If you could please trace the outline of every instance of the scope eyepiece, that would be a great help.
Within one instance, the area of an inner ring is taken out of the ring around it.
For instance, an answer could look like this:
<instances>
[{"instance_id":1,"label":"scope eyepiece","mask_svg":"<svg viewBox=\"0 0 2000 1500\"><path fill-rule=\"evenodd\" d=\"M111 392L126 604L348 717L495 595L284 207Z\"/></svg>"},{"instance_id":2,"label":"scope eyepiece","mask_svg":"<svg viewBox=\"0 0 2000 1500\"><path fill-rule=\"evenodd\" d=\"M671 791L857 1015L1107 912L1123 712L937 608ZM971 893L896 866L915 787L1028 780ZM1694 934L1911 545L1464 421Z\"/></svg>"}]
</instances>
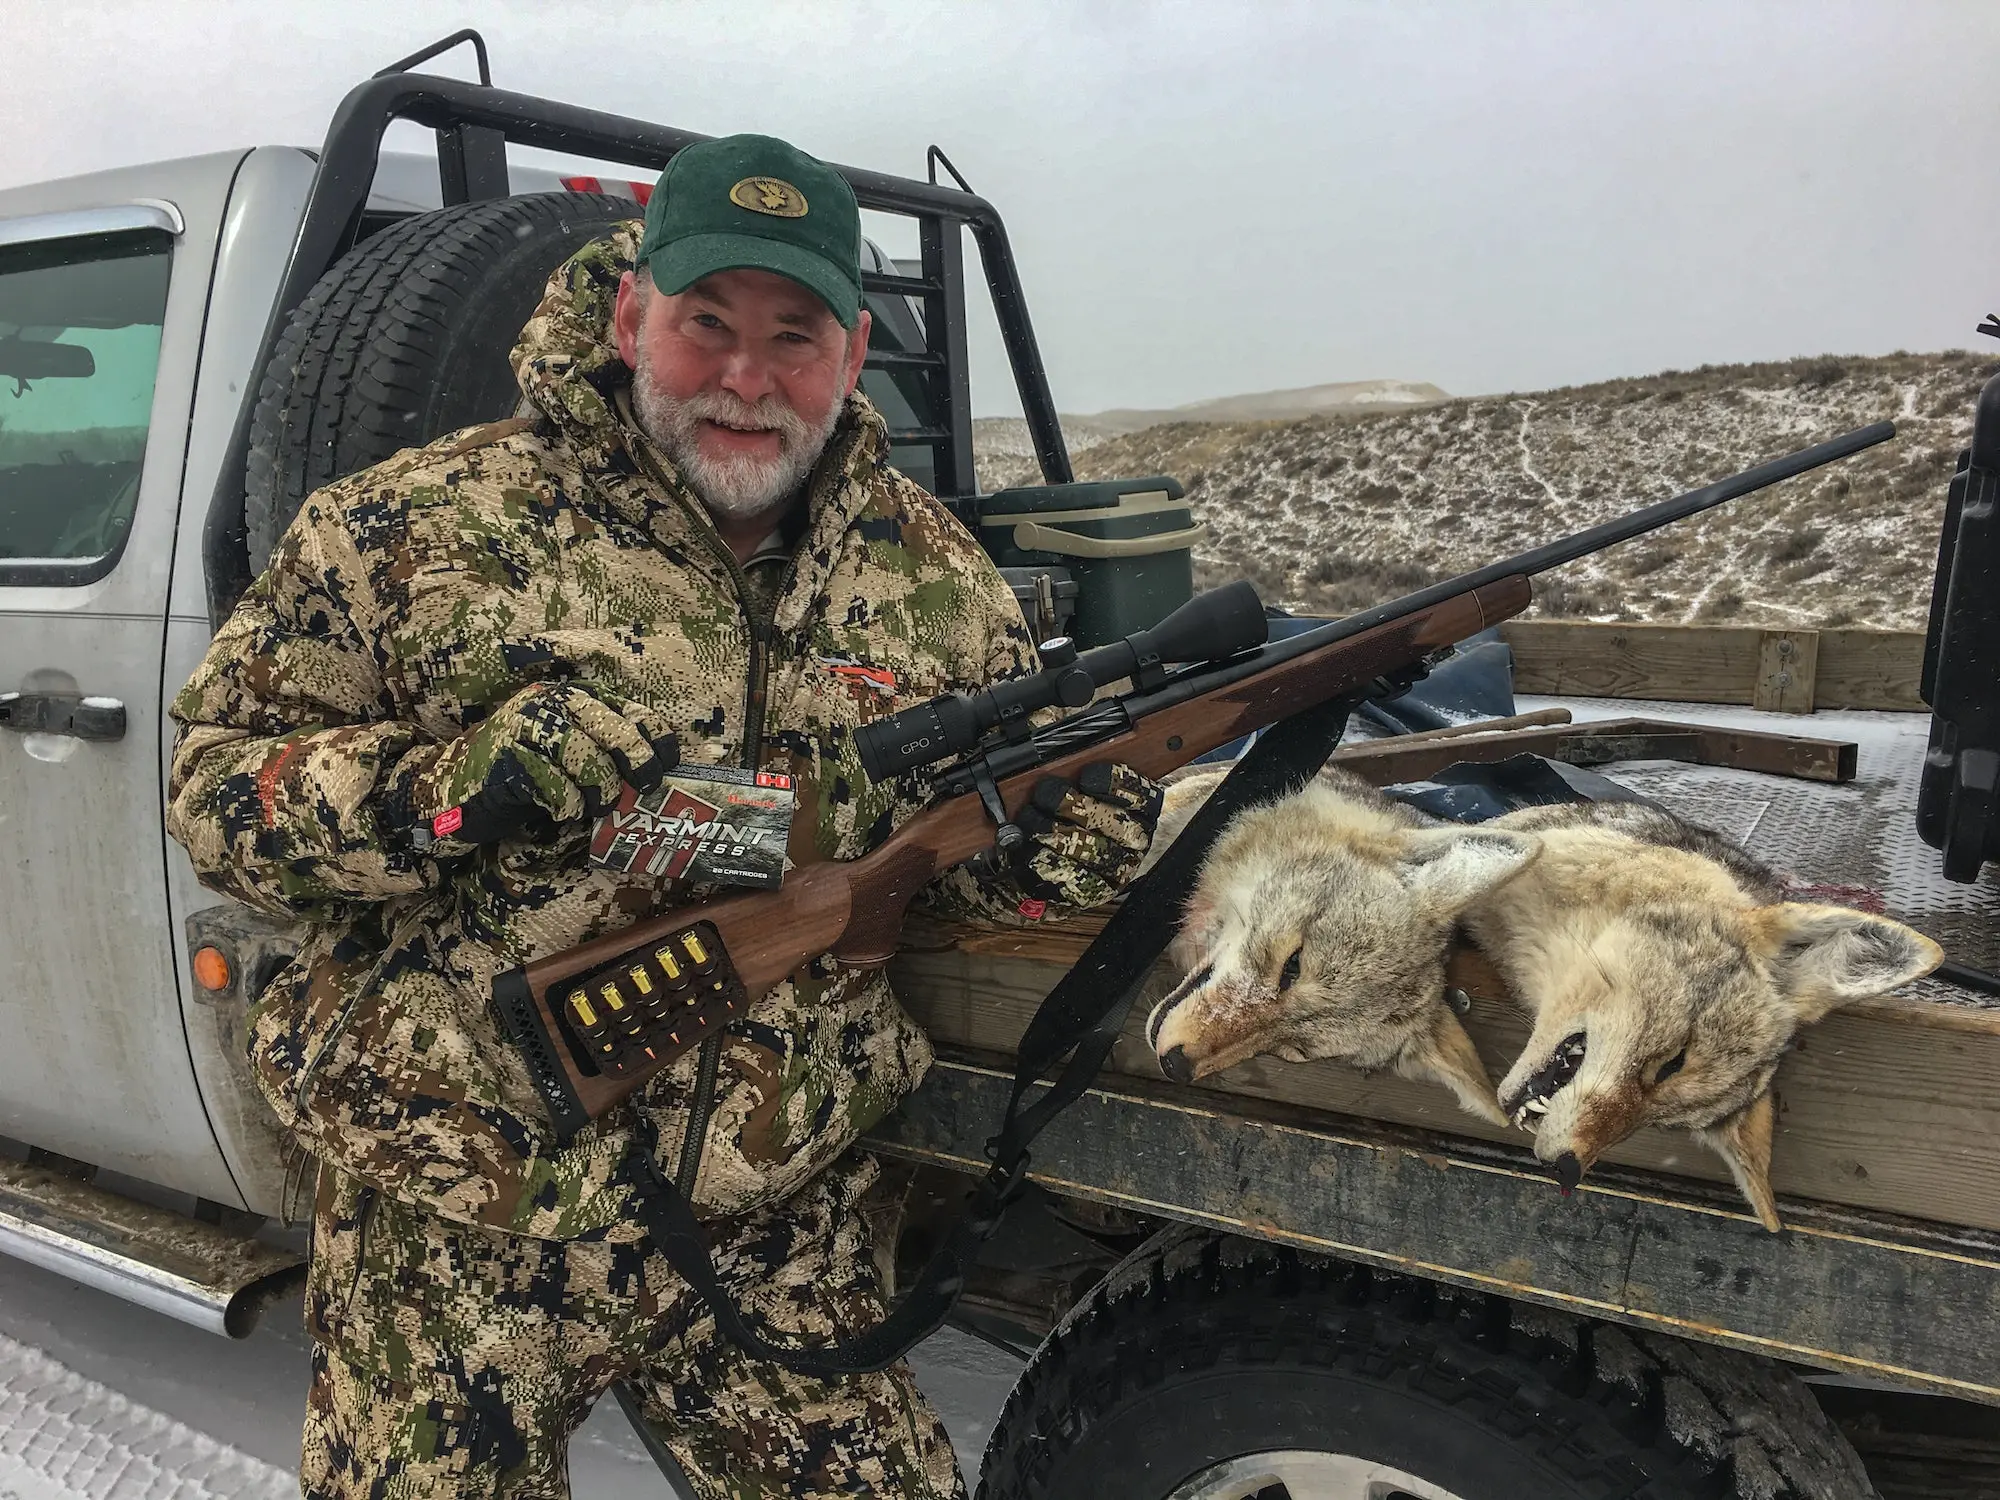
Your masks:
<instances>
[{"instance_id":1,"label":"scope eyepiece","mask_svg":"<svg viewBox=\"0 0 2000 1500\"><path fill-rule=\"evenodd\" d=\"M1153 627L1080 655L1066 637L1044 644L1042 670L971 692L947 694L863 725L853 735L865 773L875 782L972 751L990 731L1051 707L1082 708L1102 686L1169 665L1221 660L1263 644L1269 635L1263 607L1250 583L1238 581L1196 596Z\"/></svg>"}]
</instances>

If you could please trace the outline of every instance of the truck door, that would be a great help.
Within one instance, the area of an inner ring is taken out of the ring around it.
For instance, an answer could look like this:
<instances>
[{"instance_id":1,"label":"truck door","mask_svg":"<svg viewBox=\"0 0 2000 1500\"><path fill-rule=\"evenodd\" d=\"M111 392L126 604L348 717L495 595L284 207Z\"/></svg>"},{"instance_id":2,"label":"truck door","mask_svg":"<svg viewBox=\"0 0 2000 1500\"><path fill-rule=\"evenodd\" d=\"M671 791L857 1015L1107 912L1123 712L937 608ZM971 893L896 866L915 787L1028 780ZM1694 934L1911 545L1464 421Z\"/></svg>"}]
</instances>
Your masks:
<instances>
[{"instance_id":1,"label":"truck door","mask_svg":"<svg viewBox=\"0 0 2000 1500\"><path fill-rule=\"evenodd\" d=\"M232 1204L240 1203L196 1091L182 1020L166 894L160 699L167 596L192 387L219 215L231 164L211 159L152 170L142 187L118 173L0 194L0 944L0 1134L155 1183ZM175 202L124 196L165 186L186 187Z\"/></svg>"}]
</instances>

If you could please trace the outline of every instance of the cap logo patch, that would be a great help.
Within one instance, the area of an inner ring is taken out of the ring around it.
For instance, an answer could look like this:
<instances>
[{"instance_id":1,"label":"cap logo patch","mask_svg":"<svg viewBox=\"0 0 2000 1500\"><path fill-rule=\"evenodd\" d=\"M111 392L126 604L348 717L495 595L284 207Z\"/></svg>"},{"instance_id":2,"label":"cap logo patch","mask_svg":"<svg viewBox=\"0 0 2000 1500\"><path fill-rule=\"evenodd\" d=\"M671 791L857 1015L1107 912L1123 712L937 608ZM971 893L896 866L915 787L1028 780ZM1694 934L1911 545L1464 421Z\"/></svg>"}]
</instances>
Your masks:
<instances>
[{"instance_id":1,"label":"cap logo patch","mask_svg":"<svg viewBox=\"0 0 2000 1500\"><path fill-rule=\"evenodd\" d=\"M734 204L749 211L787 218L804 217L809 209L803 193L793 185L780 179L759 176L741 179L730 190L728 197Z\"/></svg>"}]
</instances>

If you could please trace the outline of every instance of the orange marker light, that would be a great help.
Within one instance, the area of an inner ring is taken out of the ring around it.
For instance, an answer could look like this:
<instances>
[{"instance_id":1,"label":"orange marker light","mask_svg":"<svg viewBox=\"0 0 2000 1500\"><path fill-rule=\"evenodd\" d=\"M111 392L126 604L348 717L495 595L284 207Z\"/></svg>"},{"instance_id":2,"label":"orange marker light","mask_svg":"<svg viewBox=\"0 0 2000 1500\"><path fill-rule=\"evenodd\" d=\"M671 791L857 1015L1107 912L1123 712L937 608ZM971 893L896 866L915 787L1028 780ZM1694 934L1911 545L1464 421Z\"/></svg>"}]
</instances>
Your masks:
<instances>
[{"instance_id":1,"label":"orange marker light","mask_svg":"<svg viewBox=\"0 0 2000 1500\"><path fill-rule=\"evenodd\" d=\"M230 986L232 976L228 959L222 951L213 945L203 945L192 954L191 967L194 981L207 991L224 991Z\"/></svg>"}]
</instances>

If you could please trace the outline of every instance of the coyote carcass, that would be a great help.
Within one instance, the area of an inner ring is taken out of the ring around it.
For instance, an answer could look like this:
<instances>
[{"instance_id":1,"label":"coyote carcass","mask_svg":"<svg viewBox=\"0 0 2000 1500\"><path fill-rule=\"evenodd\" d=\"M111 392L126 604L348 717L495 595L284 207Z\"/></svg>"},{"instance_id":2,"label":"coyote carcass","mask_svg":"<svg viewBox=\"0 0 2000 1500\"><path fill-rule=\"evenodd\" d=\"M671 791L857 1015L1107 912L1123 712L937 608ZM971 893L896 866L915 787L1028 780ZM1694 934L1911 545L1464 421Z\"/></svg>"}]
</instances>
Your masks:
<instances>
[{"instance_id":1,"label":"coyote carcass","mask_svg":"<svg viewBox=\"0 0 2000 1500\"><path fill-rule=\"evenodd\" d=\"M1523 878L1466 912L1466 930L1534 1017L1531 1038L1499 1087L1502 1110L1536 1135L1535 1151L1569 1191L1602 1153L1643 1125L1686 1127L1719 1153L1766 1229L1780 1228L1768 1175L1775 1107L1769 1085L1796 1032L1841 1005L1886 993L1933 970L1944 956L1936 943L1900 923L1848 908L1785 901L1777 876L1736 846L1651 804L1609 802L1526 808L1480 826L1535 837L1542 852Z\"/></svg>"},{"instance_id":2,"label":"coyote carcass","mask_svg":"<svg viewBox=\"0 0 2000 1500\"><path fill-rule=\"evenodd\" d=\"M1601 1154L1644 1124L1688 1128L1721 1156L1764 1226L1779 1228L1769 1177L1775 1067L1798 1031L1839 1005L1887 992L1932 970L1943 956L1934 942L1899 923L1848 908L1787 902L1775 875L1730 842L1646 803L1585 803L1524 809L1473 827L1436 826L1350 777L1327 772L1300 794L1237 816L1203 865L1174 954L1189 976L1153 1010L1147 1033L1167 1075L1186 1080L1267 1051L1291 1060L1334 1056L1445 1083L1471 1112L1533 1130L1537 1153L1569 1191ZM1494 1099L1473 1045L1441 998L1455 926L1487 954L1534 1021L1529 1042ZM1220 779L1215 772L1169 788L1161 846Z\"/></svg>"},{"instance_id":3,"label":"coyote carcass","mask_svg":"<svg viewBox=\"0 0 2000 1500\"><path fill-rule=\"evenodd\" d=\"M1446 1085L1466 1109L1499 1125L1506 1123L1476 1049L1445 998L1445 966L1453 928L1468 906L1521 873L1538 851L1533 836L1434 823L1349 776L1327 771L1296 795L1242 812L1227 825L1203 865L1171 954L1187 977L1152 1010L1146 1032L1165 1073L1184 1083L1266 1052L1293 1061L1332 1057ZM1163 848L1221 778L1217 771L1170 785L1155 848Z\"/></svg>"}]
</instances>

